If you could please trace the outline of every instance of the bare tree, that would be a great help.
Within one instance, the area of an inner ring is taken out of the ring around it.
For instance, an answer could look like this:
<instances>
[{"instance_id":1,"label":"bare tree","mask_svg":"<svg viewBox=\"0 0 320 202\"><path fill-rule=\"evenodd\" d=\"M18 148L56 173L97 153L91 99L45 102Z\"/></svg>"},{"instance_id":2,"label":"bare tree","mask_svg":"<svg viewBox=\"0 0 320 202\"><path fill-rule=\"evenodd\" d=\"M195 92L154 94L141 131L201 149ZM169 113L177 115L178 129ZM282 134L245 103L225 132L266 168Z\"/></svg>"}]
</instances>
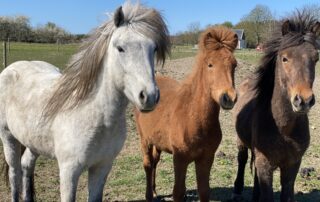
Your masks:
<instances>
[{"instance_id":1,"label":"bare tree","mask_svg":"<svg viewBox=\"0 0 320 202\"><path fill-rule=\"evenodd\" d=\"M264 39L266 37L266 33L269 33L270 29L272 29L272 25L273 25L275 20L272 14L272 13L268 7L264 5L256 5L255 8L250 11L248 15L244 16L241 20L242 24L245 21L247 25L247 29L249 26L251 32L254 36L254 38L256 45L261 43Z\"/></svg>"}]
</instances>

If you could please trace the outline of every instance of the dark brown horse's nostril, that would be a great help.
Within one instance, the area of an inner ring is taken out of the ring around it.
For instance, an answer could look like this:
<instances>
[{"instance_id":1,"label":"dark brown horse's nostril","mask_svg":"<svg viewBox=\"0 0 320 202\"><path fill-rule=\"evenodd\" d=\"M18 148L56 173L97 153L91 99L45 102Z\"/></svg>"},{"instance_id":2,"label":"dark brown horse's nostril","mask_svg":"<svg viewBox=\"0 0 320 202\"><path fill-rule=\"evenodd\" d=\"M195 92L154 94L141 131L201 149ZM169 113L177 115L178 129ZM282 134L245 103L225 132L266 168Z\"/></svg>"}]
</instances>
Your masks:
<instances>
[{"instance_id":1,"label":"dark brown horse's nostril","mask_svg":"<svg viewBox=\"0 0 320 202\"><path fill-rule=\"evenodd\" d=\"M311 108L315 103L315 96L312 94L310 97L305 100L305 104Z\"/></svg>"},{"instance_id":2,"label":"dark brown horse's nostril","mask_svg":"<svg viewBox=\"0 0 320 202\"><path fill-rule=\"evenodd\" d=\"M299 107L303 104L303 101L300 95L297 94L297 96L296 94L293 100L293 105L298 108Z\"/></svg>"}]
</instances>

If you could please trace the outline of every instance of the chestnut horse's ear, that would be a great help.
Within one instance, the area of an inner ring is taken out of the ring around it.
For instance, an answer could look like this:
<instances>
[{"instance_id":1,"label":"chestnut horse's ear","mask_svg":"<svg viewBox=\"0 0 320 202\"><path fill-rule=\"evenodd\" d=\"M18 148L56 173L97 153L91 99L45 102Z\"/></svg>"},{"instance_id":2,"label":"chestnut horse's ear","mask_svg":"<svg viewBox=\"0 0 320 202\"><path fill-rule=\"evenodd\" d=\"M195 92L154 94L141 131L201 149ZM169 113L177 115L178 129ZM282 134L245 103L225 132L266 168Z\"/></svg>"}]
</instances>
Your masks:
<instances>
[{"instance_id":1,"label":"chestnut horse's ear","mask_svg":"<svg viewBox=\"0 0 320 202\"><path fill-rule=\"evenodd\" d=\"M124 14L122 8L122 6L121 6L118 8L117 9L114 14L114 23L116 27L117 27L121 26L124 22Z\"/></svg>"},{"instance_id":2,"label":"chestnut horse's ear","mask_svg":"<svg viewBox=\"0 0 320 202\"><path fill-rule=\"evenodd\" d=\"M311 32L315 34L317 36L319 36L320 34L320 22L316 22L313 26L311 30Z\"/></svg>"},{"instance_id":3,"label":"chestnut horse's ear","mask_svg":"<svg viewBox=\"0 0 320 202\"><path fill-rule=\"evenodd\" d=\"M291 31L291 25L289 20L286 20L282 25L282 36L286 35L287 34Z\"/></svg>"}]
</instances>

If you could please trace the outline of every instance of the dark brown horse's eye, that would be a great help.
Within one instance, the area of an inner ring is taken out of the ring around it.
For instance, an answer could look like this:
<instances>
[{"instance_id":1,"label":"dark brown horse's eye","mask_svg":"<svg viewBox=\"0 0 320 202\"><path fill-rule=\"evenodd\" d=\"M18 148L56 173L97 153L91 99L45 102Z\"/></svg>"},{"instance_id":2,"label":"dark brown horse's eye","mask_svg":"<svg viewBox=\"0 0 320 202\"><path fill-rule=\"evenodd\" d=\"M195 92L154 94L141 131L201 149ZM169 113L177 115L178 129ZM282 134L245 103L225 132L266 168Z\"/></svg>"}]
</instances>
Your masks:
<instances>
[{"instance_id":1,"label":"dark brown horse's eye","mask_svg":"<svg viewBox=\"0 0 320 202\"><path fill-rule=\"evenodd\" d=\"M208 64L208 67L211 68L214 66L212 64Z\"/></svg>"},{"instance_id":2,"label":"dark brown horse's eye","mask_svg":"<svg viewBox=\"0 0 320 202\"><path fill-rule=\"evenodd\" d=\"M283 60L281 61L285 63L289 61L288 60L286 57L283 57L282 59Z\"/></svg>"}]
</instances>

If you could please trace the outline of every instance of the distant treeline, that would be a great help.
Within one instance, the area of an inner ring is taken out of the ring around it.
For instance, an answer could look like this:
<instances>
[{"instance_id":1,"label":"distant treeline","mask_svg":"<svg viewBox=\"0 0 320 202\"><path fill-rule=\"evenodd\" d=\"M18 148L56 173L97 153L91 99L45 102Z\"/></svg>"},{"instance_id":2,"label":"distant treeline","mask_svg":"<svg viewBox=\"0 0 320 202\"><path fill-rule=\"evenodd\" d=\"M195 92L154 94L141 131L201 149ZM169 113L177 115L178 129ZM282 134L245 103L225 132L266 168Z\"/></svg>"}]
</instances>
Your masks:
<instances>
[{"instance_id":1,"label":"distant treeline","mask_svg":"<svg viewBox=\"0 0 320 202\"><path fill-rule=\"evenodd\" d=\"M7 17L0 17L0 40L8 40L20 42L52 43L75 43L80 41L88 35L75 35L68 32L54 23L50 22L44 25L35 27L30 26L30 18L25 16ZM210 24L205 27L220 25L235 29L244 29L245 39L248 48L254 48L258 45L261 45L267 39L277 23L279 23L275 13L272 13L268 7L263 5L256 5L248 14L242 17L238 23L234 25L229 21L219 24ZM173 36L171 36L171 40L174 45L193 45L198 43L199 34L204 30L200 28L200 22L192 22L188 27L186 31L180 32ZM320 4L314 4L310 5L307 5L301 8L299 12L307 12L316 17L320 20Z\"/></svg>"},{"instance_id":2,"label":"distant treeline","mask_svg":"<svg viewBox=\"0 0 320 202\"><path fill-rule=\"evenodd\" d=\"M8 40L18 42L23 42L46 43L75 43L80 41L87 36L82 34L78 35L75 35L68 32L54 23L50 22L46 23L45 25L34 27L31 26L29 17L23 16L8 17L4 16L0 16L0 40L4 41Z\"/></svg>"},{"instance_id":3,"label":"distant treeline","mask_svg":"<svg viewBox=\"0 0 320 202\"><path fill-rule=\"evenodd\" d=\"M259 45L263 45L266 39L270 37L270 34L275 27L279 22L275 13L272 13L268 7L263 5L256 5L247 15L243 16L239 22L234 25L229 21L219 24L208 25L205 27L220 25L235 29L244 29L245 39L248 48L254 48ZM200 33L204 30L200 28L200 22L193 22L188 27L187 31L177 33L177 34L171 37L172 43L178 45L185 45L187 44L192 45L197 44ZM298 10L301 12L307 12L318 19L320 22L320 4L315 4L311 5L307 5Z\"/></svg>"}]
</instances>

